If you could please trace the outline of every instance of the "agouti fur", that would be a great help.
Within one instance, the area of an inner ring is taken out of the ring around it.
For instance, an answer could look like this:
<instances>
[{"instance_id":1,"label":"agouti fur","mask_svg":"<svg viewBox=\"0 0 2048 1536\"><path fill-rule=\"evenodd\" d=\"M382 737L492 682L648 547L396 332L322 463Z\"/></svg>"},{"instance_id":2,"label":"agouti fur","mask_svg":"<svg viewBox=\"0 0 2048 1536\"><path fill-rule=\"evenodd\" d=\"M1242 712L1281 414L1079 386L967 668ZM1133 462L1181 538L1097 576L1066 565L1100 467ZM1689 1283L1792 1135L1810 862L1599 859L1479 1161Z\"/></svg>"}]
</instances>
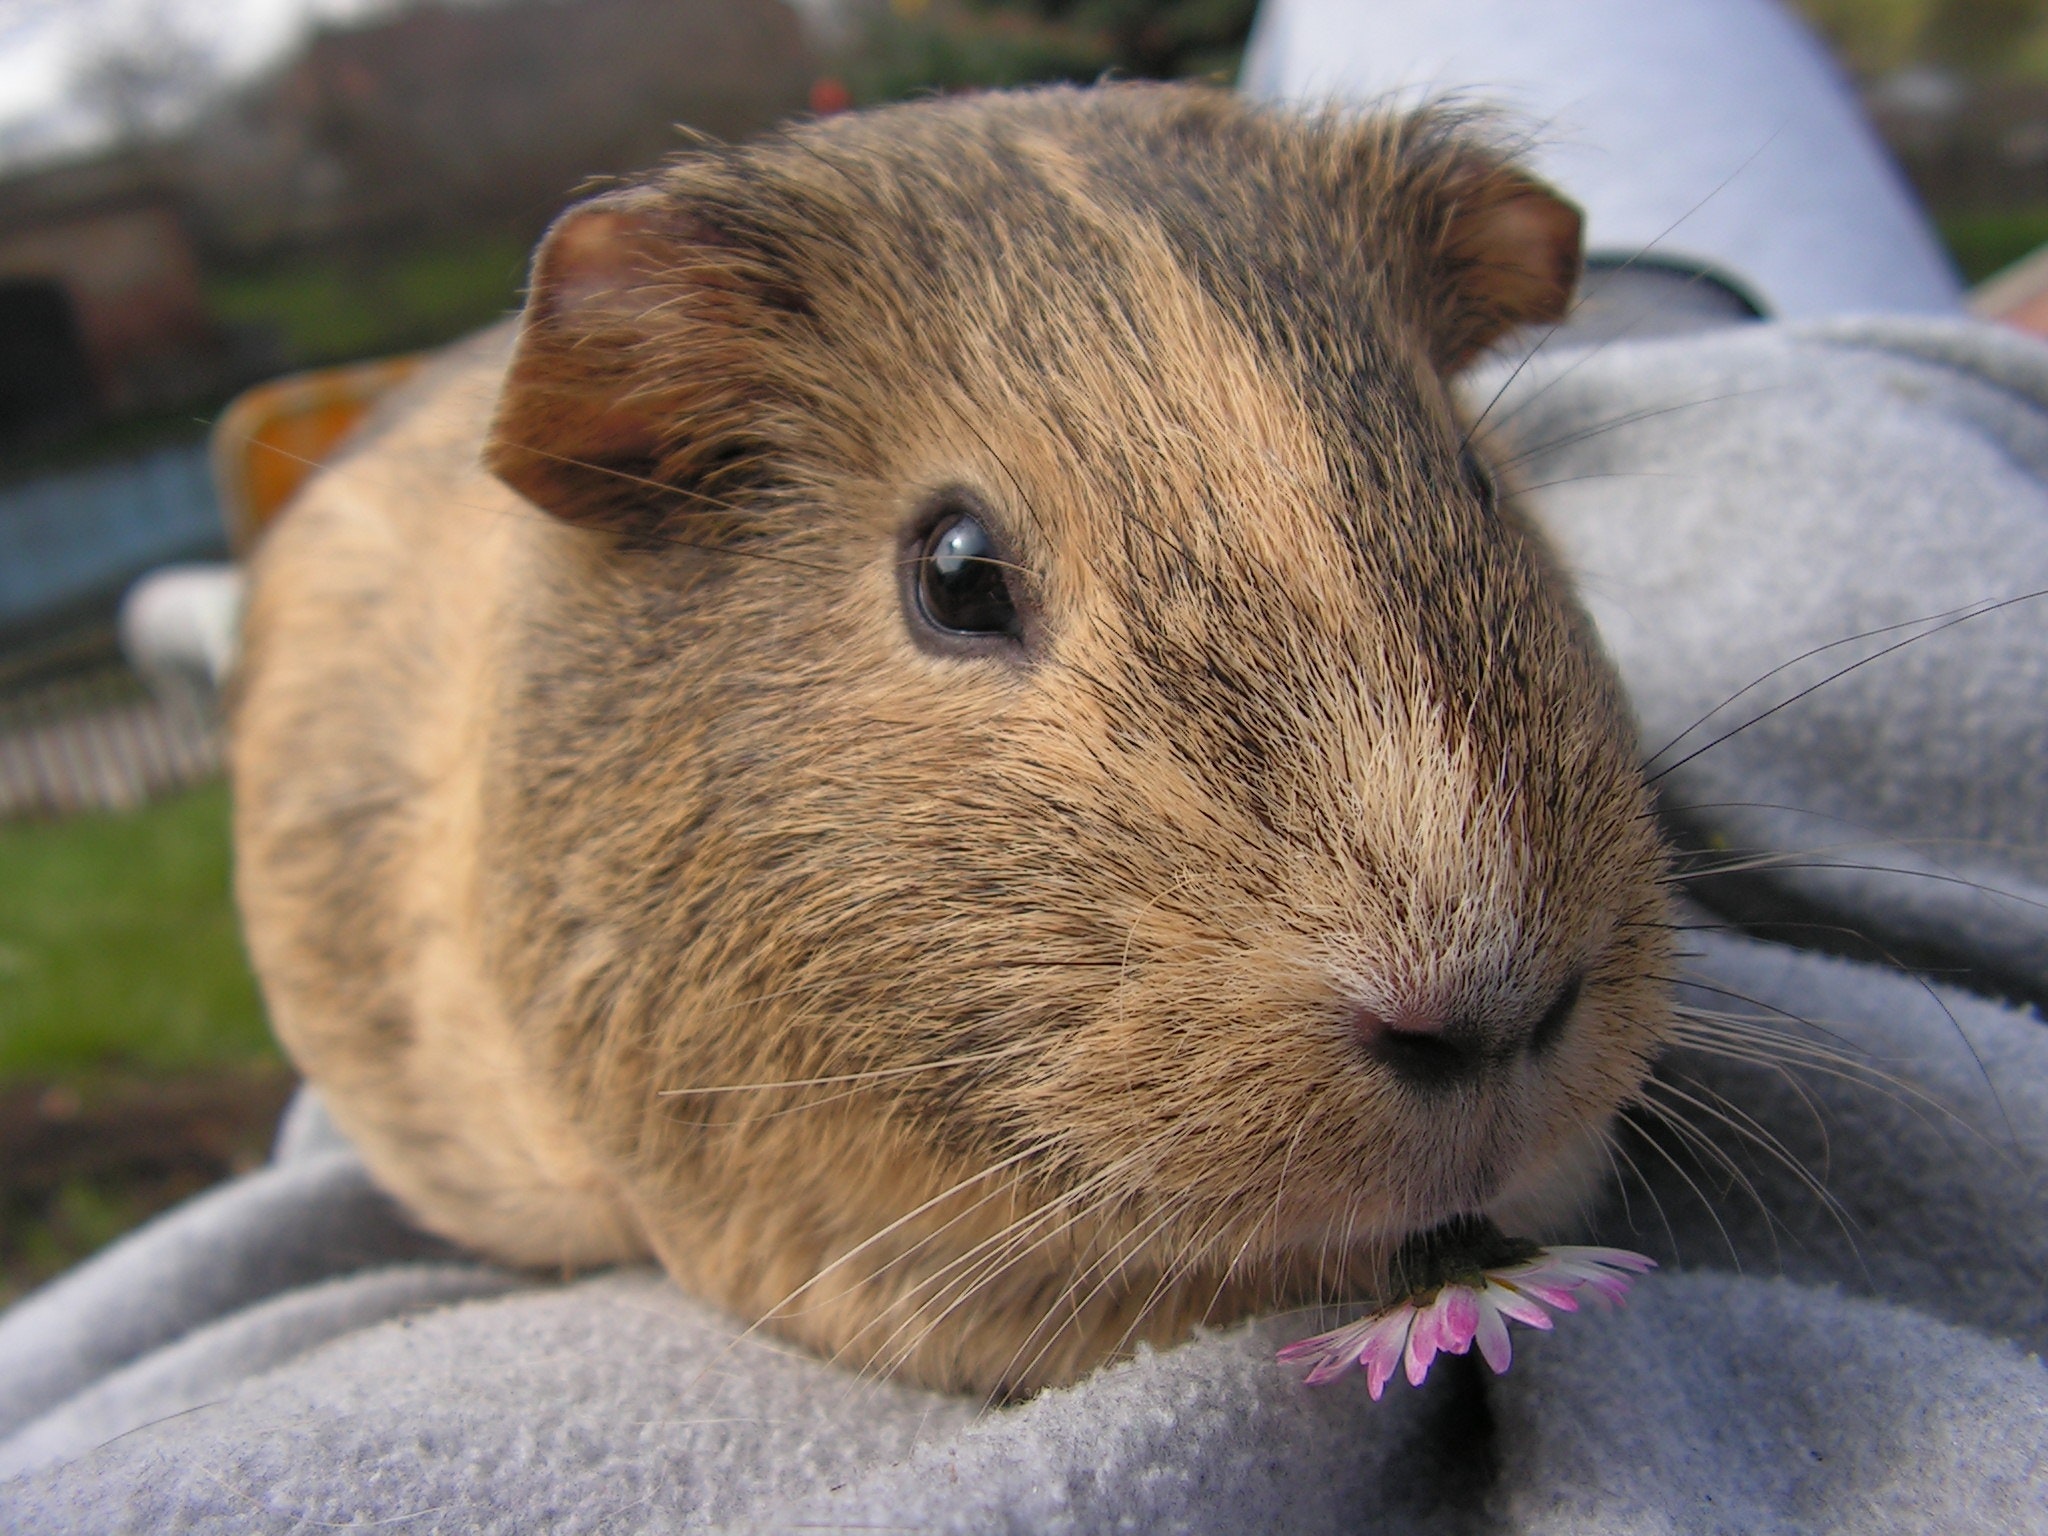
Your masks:
<instances>
[{"instance_id":1,"label":"agouti fur","mask_svg":"<svg viewBox=\"0 0 2048 1536\"><path fill-rule=\"evenodd\" d=\"M1445 379L1506 330L1561 314L1578 270L1578 215L1452 115L1294 117L1203 88L1122 86L957 98L801 124L744 147L703 149L565 214L540 249L522 322L458 349L286 515L257 558L233 732L240 902L275 1027L380 1180L429 1226L502 1261L555 1270L655 1255L687 1290L856 1367L984 1394L1020 1394L1265 1308L1369 1293L1389 1245L1449 1215L1480 1210L1525 1227L1570 1201L1666 1029L1660 856L1621 691L1543 542L1473 458ZM932 520L965 507L1000 545L1015 633L949 634L922 599Z\"/></svg>"}]
</instances>

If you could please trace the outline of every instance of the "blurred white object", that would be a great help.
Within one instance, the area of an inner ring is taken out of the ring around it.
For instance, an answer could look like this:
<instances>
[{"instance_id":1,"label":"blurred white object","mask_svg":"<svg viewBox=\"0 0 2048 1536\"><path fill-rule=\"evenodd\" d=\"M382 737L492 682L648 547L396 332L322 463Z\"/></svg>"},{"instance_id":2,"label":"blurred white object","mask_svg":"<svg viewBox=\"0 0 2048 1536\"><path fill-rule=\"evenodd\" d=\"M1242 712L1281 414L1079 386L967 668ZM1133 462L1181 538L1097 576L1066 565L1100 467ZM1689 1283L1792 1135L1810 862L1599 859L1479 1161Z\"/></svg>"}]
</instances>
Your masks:
<instances>
[{"instance_id":1,"label":"blurred white object","mask_svg":"<svg viewBox=\"0 0 2048 1536\"><path fill-rule=\"evenodd\" d=\"M1251 96L1307 102L1409 101L1444 92L1505 107L1538 135L1531 164L1586 209L1589 256L1611 263L1642 254L1731 276L1773 317L1808 318L1857 311L1960 313L1961 287L1928 225L1831 60L1803 26L1774 0L1264 0L1239 82Z\"/></svg>"},{"instance_id":2,"label":"blurred white object","mask_svg":"<svg viewBox=\"0 0 2048 1536\"><path fill-rule=\"evenodd\" d=\"M243 574L229 563L194 563L166 566L141 577L123 597L118 622L120 646L129 663L159 697L211 709L236 658L243 593Z\"/></svg>"}]
</instances>

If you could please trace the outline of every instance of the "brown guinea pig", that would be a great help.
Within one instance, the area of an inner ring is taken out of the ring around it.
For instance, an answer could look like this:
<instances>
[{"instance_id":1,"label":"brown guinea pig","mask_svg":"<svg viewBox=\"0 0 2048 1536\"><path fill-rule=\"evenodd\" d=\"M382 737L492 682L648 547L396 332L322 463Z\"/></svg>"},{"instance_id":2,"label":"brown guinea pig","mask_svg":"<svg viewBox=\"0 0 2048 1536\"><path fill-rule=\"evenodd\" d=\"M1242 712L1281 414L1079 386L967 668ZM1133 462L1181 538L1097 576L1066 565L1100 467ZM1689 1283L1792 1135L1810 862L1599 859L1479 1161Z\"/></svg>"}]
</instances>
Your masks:
<instances>
[{"instance_id":1,"label":"brown guinea pig","mask_svg":"<svg viewBox=\"0 0 2048 1536\"><path fill-rule=\"evenodd\" d=\"M1559 316L1579 268L1578 214L1447 116L1293 118L1212 90L1130 85L955 99L800 125L746 147L707 149L564 214L539 251L520 328L461 349L285 517L257 558L233 738L241 904L276 1028L380 1180L433 1229L516 1265L584 1267L653 1253L686 1290L857 1367L997 1395L1068 1381L1121 1351L1272 1307L1369 1293L1392 1243L1461 1212L1525 1226L1575 1199L1665 1030L1662 866L1624 698L1549 553L1471 453L1444 380L1510 326Z\"/></svg>"}]
</instances>

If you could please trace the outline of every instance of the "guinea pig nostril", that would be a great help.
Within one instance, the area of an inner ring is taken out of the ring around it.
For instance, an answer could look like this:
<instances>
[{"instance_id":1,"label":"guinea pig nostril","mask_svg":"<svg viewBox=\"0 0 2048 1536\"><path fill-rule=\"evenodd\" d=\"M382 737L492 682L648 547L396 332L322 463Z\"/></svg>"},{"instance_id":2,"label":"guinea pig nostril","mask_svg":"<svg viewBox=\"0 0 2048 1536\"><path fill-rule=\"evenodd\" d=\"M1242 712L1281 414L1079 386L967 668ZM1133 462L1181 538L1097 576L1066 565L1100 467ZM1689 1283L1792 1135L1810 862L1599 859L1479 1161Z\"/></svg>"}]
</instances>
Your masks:
<instances>
[{"instance_id":1,"label":"guinea pig nostril","mask_svg":"<svg viewBox=\"0 0 2048 1536\"><path fill-rule=\"evenodd\" d=\"M1552 1046L1563 1032L1578 1002L1584 978L1575 976L1568 983L1535 1025L1529 1038L1529 1048L1540 1053Z\"/></svg>"},{"instance_id":2,"label":"guinea pig nostril","mask_svg":"<svg viewBox=\"0 0 2048 1536\"><path fill-rule=\"evenodd\" d=\"M1398 1026L1362 1010L1353 1017L1353 1027L1367 1055L1404 1082L1419 1087L1443 1087L1472 1074L1478 1063L1478 1056L1459 1036L1462 1032L1452 1028Z\"/></svg>"}]
</instances>

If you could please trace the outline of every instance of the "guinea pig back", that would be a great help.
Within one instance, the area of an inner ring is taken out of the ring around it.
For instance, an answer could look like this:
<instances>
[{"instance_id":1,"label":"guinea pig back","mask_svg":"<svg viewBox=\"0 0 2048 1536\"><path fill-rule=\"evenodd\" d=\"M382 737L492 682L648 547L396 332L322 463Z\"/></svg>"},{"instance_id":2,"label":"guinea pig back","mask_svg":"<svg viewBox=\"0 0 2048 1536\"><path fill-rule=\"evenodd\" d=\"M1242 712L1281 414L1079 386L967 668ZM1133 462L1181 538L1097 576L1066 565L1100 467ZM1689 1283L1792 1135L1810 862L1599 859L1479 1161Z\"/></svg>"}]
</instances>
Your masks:
<instances>
[{"instance_id":1,"label":"guinea pig back","mask_svg":"<svg viewBox=\"0 0 2048 1536\"><path fill-rule=\"evenodd\" d=\"M1511 326L1561 315L1578 271L1578 215L1450 116L1289 118L1211 90L1133 85L953 99L803 124L746 147L705 149L564 214L540 249L519 330L468 343L293 508L258 553L233 729L239 893L276 1029L382 1182L431 1228L512 1264L579 1267L652 1254L691 1292L856 1367L994 1395L1067 1381L1121 1352L1270 1308L1370 1293L1391 1245L1459 1212L1527 1226L1571 1205L1666 1030L1662 864L1619 685L1541 541L1469 449L1444 379Z\"/></svg>"}]
</instances>

